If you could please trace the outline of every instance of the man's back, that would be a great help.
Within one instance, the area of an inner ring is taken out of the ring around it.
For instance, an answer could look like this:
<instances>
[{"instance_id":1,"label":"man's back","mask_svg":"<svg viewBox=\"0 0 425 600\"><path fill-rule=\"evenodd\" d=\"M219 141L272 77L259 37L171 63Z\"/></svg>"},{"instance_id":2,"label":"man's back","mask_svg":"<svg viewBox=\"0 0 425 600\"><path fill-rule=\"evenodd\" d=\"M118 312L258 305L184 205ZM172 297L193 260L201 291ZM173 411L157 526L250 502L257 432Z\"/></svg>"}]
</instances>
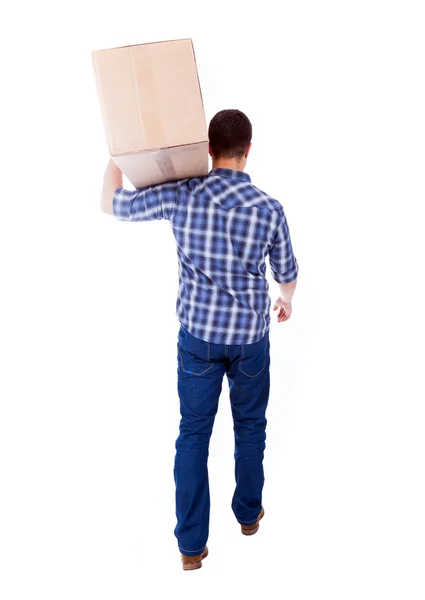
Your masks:
<instances>
[{"instance_id":1,"label":"man's back","mask_svg":"<svg viewBox=\"0 0 425 600\"><path fill-rule=\"evenodd\" d=\"M176 309L178 320L192 335L209 342L228 345L252 343L262 338L269 329L271 300L268 291L265 258L269 255L272 277L280 283L288 283L297 278L298 266L293 253L288 227L282 205L253 185L248 174L242 171L216 167L205 177L188 179L130 192L121 188L116 191L114 198L114 212L118 218L137 221L164 218L169 220L176 240L179 265L179 287Z\"/></svg>"},{"instance_id":2,"label":"man's back","mask_svg":"<svg viewBox=\"0 0 425 600\"><path fill-rule=\"evenodd\" d=\"M270 297L268 293L265 257L272 251L272 268L279 274L285 274L282 283L296 278L297 265L287 236L283 256L281 248L274 248L278 227L282 228L284 216L281 204L251 184L249 175L241 171L219 168L212 170L207 177L187 180L180 185L175 207L171 208L170 219L177 246L179 265L179 291L177 303L177 315L179 320L193 335L209 342L231 344L251 343L260 339L269 328L270 316Z\"/></svg>"}]
</instances>

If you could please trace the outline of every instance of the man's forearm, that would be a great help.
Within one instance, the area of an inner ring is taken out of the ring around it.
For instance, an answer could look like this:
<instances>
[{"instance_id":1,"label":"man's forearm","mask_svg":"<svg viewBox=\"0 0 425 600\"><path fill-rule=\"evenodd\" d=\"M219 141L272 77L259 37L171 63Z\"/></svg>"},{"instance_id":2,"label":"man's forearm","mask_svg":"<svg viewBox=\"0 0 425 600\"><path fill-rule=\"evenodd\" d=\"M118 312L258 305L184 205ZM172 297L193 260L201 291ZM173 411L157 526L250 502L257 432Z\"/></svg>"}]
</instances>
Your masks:
<instances>
[{"instance_id":1,"label":"man's forearm","mask_svg":"<svg viewBox=\"0 0 425 600\"><path fill-rule=\"evenodd\" d=\"M279 284L280 296L283 302L287 303L291 303L292 299L297 283L297 279L295 279L295 280L289 283L283 284Z\"/></svg>"},{"instance_id":2,"label":"man's forearm","mask_svg":"<svg viewBox=\"0 0 425 600\"><path fill-rule=\"evenodd\" d=\"M108 214L113 215L113 208L112 204L113 200L113 196L116 189L123 186L123 179L121 170L119 168L111 158L108 163L105 171L101 196L101 209Z\"/></svg>"}]
</instances>

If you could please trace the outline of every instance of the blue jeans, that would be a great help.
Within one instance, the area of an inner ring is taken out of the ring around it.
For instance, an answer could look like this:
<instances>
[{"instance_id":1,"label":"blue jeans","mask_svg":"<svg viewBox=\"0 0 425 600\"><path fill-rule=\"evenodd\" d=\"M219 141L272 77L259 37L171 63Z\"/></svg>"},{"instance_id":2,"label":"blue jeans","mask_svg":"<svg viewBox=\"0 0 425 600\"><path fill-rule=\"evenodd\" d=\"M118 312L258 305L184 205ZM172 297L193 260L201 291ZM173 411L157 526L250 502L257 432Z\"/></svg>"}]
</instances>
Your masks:
<instances>
[{"instance_id":1,"label":"blue jeans","mask_svg":"<svg viewBox=\"0 0 425 600\"><path fill-rule=\"evenodd\" d=\"M228 378L235 439L235 474L236 486L231 505L237 521L242 524L254 524L262 507L262 491L264 483L263 460L266 435L266 413L270 384L270 350L269 333L255 343L240 345L227 345L210 343L195 337L181 325L178 335L178 388L181 418L174 465L174 476L176 488L176 510L177 524L174 531L181 554L192 556L202 553L206 545L209 532L210 500L207 461L209 453L209 443L218 406L224 372Z\"/></svg>"}]
</instances>

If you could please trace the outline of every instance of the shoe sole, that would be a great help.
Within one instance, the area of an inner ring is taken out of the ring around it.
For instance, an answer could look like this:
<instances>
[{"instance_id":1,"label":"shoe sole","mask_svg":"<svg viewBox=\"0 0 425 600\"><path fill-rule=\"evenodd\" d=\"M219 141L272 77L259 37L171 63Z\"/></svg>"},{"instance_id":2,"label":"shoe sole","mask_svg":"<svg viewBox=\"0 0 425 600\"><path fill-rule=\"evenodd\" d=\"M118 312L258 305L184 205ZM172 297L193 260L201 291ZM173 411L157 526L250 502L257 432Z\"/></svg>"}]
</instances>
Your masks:
<instances>
[{"instance_id":1,"label":"shoe sole","mask_svg":"<svg viewBox=\"0 0 425 600\"><path fill-rule=\"evenodd\" d=\"M260 521L263 517L265 513L264 510L264 508L263 507L258 518L257 522L256 527L250 530L244 530L243 526L241 526L241 530L243 535L249 536L253 535L258 532L258 530L260 525Z\"/></svg>"},{"instance_id":2,"label":"shoe sole","mask_svg":"<svg viewBox=\"0 0 425 600\"><path fill-rule=\"evenodd\" d=\"M183 570L187 571L191 570L195 570L201 568L202 566L202 560L208 556L208 548L206 548L201 556L200 560L197 562L193 563L183 564Z\"/></svg>"}]
</instances>

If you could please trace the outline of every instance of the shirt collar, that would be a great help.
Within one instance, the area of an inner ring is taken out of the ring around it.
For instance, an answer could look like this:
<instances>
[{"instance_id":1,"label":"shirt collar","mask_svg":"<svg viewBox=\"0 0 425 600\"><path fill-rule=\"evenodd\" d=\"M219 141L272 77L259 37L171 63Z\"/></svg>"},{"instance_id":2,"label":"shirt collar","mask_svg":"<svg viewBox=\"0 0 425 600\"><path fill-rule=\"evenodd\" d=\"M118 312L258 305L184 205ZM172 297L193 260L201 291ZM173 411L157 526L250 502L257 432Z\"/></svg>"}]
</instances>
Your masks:
<instances>
[{"instance_id":1,"label":"shirt collar","mask_svg":"<svg viewBox=\"0 0 425 600\"><path fill-rule=\"evenodd\" d=\"M209 175L214 175L224 177L241 180L244 181L251 182L250 176L246 173L242 171L225 168L215 168L210 171Z\"/></svg>"}]
</instances>

